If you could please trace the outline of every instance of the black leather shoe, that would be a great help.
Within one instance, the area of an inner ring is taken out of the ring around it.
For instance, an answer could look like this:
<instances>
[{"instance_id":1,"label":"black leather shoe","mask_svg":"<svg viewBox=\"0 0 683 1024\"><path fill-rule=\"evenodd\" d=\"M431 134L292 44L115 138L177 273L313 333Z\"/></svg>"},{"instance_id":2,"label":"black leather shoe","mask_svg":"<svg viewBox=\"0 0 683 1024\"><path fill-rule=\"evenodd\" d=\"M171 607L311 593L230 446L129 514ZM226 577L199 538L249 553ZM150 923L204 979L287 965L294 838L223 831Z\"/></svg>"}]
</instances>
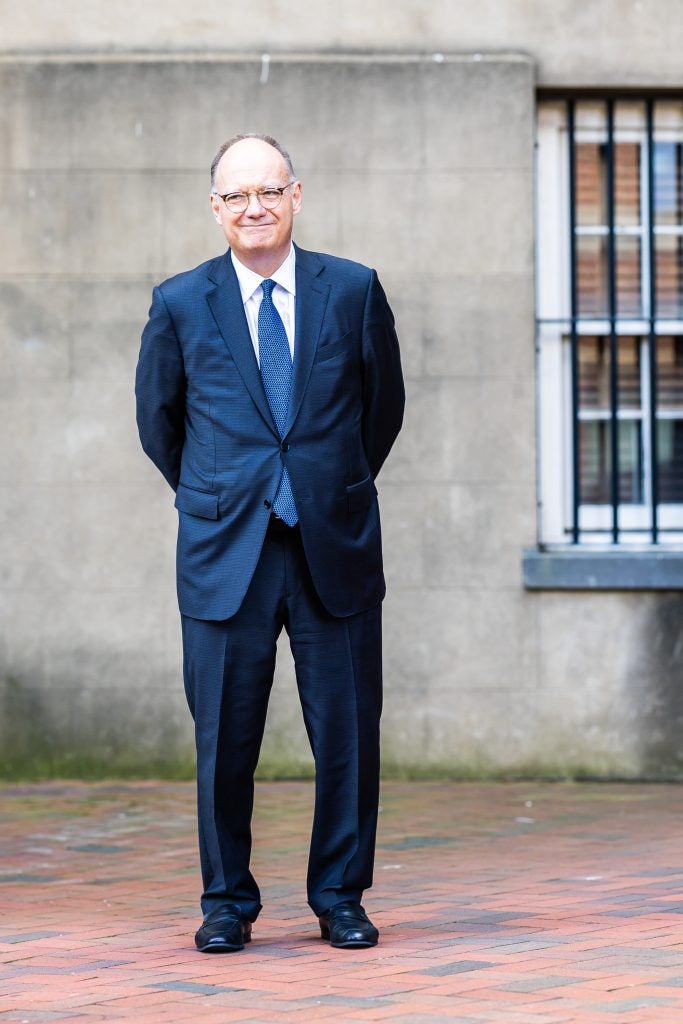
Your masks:
<instances>
[{"instance_id":1,"label":"black leather shoe","mask_svg":"<svg viewBox=\"0 0 683 1024\"><path fill-rule=\"evenodd\" d=\"M331 946L338 948L362 948L374 946L378 943L379 933L377 929L368 918L362 906L354 901L347 901L335 905L319 917L322 938L330 941Z\"/></svg>"},{"instance_id":2,"label":"black leather shoe","mask_svg":"<svg viewBox=\"0 0 683 1024\"><path fill-rule=\"evenodd\" d=\"M205 920L195 936L195 943L199 951L209 953L217 953L237 951L243 949L245 944L251 941L251 922L241 916L237 910L231 907L217 909Z\"/></svg>"}]
</instances>

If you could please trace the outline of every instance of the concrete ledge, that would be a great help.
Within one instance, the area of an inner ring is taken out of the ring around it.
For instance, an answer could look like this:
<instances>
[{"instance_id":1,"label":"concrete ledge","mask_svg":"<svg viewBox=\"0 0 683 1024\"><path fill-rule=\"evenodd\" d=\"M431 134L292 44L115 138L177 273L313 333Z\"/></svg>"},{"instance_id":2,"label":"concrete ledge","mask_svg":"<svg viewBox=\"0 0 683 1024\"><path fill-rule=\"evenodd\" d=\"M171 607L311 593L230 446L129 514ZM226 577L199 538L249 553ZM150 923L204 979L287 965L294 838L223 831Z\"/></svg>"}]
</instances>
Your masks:
<instances>
[{"instance_id":1,"label":"concrete ledge","mask_svg":"<svg viewBox=\"0 0 683 1024\"><path fill-rule=\"evenodd\" d=\"M617 551L555 550L526 549L522 556L523 584L527 590L683 590L683 550Z\"/></svg>"},{"instance_id":2,"label":"concrete ledge","mask_svg":"<svg viewBox=\"0 0 683 1024\"><path fill-rule=\"evenodd\" d=\"M41 48L33 50L0 50L0 64L63 63L107 64L112 63L224 63L247 64L251 63L312 64L366 64L371 66L394 64L456 64L460 65L514 63L525 64L533 67L535 62L532 56L520 51L494 50L487 52L420 52L342 51L334 52L325 50L264 52L259 50L185 49L90 49L84 50L74 49L54 50Z\"/></svg>"}]
</instances>

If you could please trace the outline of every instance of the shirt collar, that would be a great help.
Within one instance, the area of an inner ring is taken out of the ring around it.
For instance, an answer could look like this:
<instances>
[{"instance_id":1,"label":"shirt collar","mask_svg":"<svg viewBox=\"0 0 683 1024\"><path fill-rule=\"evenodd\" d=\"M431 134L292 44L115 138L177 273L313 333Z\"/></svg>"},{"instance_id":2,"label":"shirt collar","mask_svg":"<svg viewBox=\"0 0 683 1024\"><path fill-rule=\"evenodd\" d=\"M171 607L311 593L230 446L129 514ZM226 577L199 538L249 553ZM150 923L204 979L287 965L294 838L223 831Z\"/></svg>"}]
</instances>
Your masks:
<instances>
[{"instance_id":1,"label":"shirt collar","mask_svg":"<svg viewBox=\"0 0 683 1024\"><path fill-rule=\"evenodd\" d=\"M243 303L247 302L261 285L264 278L241 263L231 249L230 253L233 265L237 276ZM296 294L295 275L295 266L296 258L295 249L292 244L289 254L280 267L269 277L293 296Z\"/></svg>"}]
</instances>

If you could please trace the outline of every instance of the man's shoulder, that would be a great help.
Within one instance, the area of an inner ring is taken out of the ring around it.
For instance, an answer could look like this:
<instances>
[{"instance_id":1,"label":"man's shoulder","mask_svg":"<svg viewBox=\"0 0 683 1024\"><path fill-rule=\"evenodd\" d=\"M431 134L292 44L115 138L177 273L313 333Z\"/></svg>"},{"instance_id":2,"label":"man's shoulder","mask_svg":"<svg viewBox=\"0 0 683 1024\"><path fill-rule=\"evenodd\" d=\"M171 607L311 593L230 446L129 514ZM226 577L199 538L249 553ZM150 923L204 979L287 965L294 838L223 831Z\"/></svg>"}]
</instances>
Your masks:
<instances>
[{"instance_id":1,"label":"man's shoulder","mask_svg":"<svg viewBox=\"0 0 683 1024\"><path fill-rule=\"evenodd\" d=\"M160 283L158 287L167 295L181 294L188 290L194 289L214 280L222 265L227 258L226 254L221 254L202 263L197 266L173 275Z\"/></svg>"},{"instance_id":2,"label":"man's shoulder","mask_svg":"<svg viewBox=\"0 0 683 1024\"><path fill-rule=\"evenodd\" d=\"M307 270L317 272L321 270L350 282L355 281L367 283L374 270L364 264L331 254L301 249L298 245L296 248L297 264Z\"/></svg>"}]
</instances>

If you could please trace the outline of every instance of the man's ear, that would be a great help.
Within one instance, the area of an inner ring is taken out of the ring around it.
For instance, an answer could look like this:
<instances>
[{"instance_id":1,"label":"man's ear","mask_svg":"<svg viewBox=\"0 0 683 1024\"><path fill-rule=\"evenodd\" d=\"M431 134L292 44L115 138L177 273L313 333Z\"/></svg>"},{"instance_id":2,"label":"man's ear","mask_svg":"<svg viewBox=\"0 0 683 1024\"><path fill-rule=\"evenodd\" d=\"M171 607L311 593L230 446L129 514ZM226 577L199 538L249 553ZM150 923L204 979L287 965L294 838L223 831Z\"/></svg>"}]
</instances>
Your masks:
<instances>
[{"instance_id":1,"label":"man's ear","mask_svg":"<svg viewBox=\"0 0 683 1024\"><path fill-rule=\"evenodd\" d=\"M292 206L293 214L295 215L299 213L302 205L302 188L301 184L298 180L292 190Z\"/></svg>"},{"instance_id":2,"label":"man's ear","mask_svg":"<svg viewBox=\"0 0 683 1024\"><path fill-rule=\"evenodd\" d=\"M212 192L209 196L210 203L216 223L220 226L222 226L221 211L221 199Z\"/></svg>"}]
</instances>

